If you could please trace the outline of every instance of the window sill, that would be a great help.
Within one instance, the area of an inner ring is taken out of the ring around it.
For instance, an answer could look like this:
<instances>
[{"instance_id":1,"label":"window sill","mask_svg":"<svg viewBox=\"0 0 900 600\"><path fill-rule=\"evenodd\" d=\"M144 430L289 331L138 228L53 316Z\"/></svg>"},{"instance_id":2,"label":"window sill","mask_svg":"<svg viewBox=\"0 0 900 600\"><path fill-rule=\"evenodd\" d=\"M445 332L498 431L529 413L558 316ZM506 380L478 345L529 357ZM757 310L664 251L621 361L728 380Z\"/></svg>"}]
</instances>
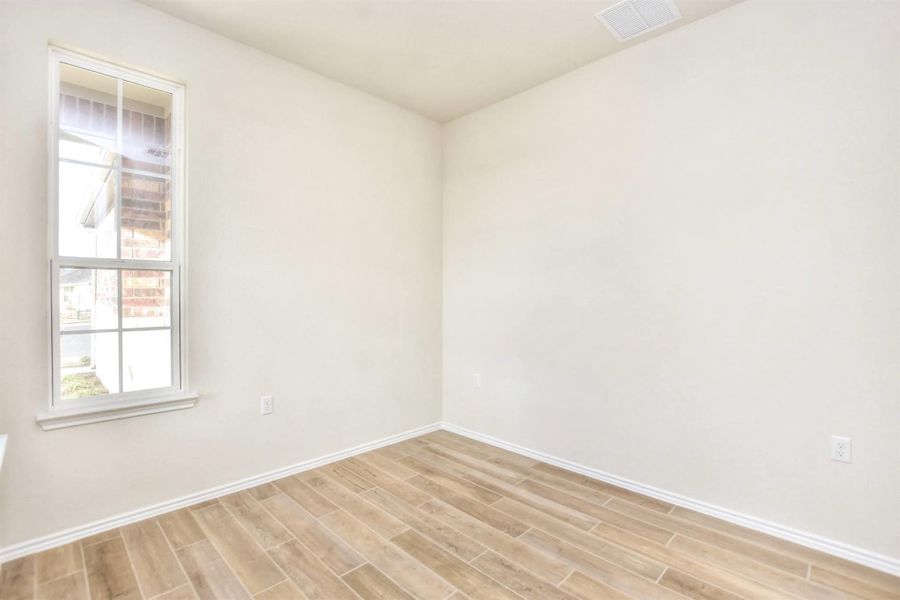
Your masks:
<instances>
[{"instance_id":1,"label":"window sill","mask_svg":"<svg viewBox=\"0 0 900 600\"><path fill-rule=\"evenodd\" d=\"M38 414L36 418L37 422L45 432L52 430L144 415L192 408L198 400L198 393L179 393L173 395L150 399L105 405L101 405L84 408L56 410Z\"/></svg>"}]
</instances>

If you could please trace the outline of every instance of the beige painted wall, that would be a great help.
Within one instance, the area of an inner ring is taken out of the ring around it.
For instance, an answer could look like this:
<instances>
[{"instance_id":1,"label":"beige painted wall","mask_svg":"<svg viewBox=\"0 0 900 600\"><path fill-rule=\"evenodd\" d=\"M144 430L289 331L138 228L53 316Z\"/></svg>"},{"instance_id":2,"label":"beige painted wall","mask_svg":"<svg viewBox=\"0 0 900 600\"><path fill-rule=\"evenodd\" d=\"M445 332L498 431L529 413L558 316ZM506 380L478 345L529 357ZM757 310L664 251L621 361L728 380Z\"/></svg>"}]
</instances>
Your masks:
<instances>
[{"instance_id":1,"label":"beige painted wall","mask_svg":"<svg viewBox=\"0 0 900 600\"><path fill-rule=\"evenodd\" d=\"M256 474L434 422L440 417L440 129L434 122L132 2L0 2L0 212L3 216L0 237L0 432L10 433L6 462L0 475L0 547ZM48 398L46 216L47 45L49 38L186 80L188 88L190 365L192 385L202 396L196 409L43 433L33 420ZM260 418L257 398L265 393L276 396L276 414Z\"/></svg>"},{"instance_id":2,"label":"beige painted wall","mask_svg":"<svg viewBox=\"0 0 900 600\"><path fill-rule=\"evenodd\" d=\"M749 1L613 56L445 126L444 251L444 418L453 423L650 485L900 558L900 201L900 2L862 2ZM855 461L850 465L829 461L829 434L852 436ZM483 388L472 389L472 372L482 373Z\"/></svg>"}]
</instances>

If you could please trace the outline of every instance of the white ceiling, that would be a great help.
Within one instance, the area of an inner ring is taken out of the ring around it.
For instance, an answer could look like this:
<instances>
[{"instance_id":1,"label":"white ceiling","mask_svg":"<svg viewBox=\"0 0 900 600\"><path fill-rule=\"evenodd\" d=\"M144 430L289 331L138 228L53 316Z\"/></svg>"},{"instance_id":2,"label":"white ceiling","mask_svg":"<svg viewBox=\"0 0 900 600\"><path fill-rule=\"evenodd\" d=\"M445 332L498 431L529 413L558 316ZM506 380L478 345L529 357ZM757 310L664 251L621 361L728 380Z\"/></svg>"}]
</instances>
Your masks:
<instances>
[{"instance_id":1,"label":"white ceiling","mask_svg":"<svg viewBox=\"0 0 900 600\"><path fill-rule=\"evenodd\" d=\"M593 15L616 0L139 0L145 4L350 85L442 122L447 121L515 94L595 60L732 5L741 0L675 0L684 17L677 22L622 44Z\"/></svg>"}]
</instances>

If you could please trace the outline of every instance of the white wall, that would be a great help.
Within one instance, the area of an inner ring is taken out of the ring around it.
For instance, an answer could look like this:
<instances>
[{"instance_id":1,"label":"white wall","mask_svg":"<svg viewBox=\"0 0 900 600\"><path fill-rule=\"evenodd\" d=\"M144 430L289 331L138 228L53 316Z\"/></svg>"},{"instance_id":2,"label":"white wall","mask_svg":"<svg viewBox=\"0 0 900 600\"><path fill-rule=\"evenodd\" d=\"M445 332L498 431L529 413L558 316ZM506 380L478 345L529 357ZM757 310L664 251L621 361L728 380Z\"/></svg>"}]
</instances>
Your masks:
<instances>
[{"instance_id":1,"label":"white wall","mask_svg":"<svg viewBox=\"0 0 900 600\"><path fill-rule=\"evenodd\" d=\"M445 126L444 251L444 417L453 423L650 485L900 558L900 222L898 218L900 141L900 2L799 2L750 0L713 16L627 50ZM829 434L853 437L853 465L829 461ZM472 372L483 374L483 388L472 390Z\"/></svg>"},{"instance_id":2,"label":"white wall","mask_svg":"<svg viewBox=\"0 0 900 600\"><path fill-rule=\"evenodd\" d=\"M440 129L435 123L299 68L131 2L14 2L0 2L0 274L0 432L10 433L5 465L0 473L0 547L294 463L436 421L440 415L441 194ZM187 81L188 90L190 368L192 385L202 396L196 409L49 432L41 432L33 419L48 399L46 213L47 42L52 39ZM260 418L257 398L264 393L276 395L276 414Z\"/></svg>"}]
</instances>

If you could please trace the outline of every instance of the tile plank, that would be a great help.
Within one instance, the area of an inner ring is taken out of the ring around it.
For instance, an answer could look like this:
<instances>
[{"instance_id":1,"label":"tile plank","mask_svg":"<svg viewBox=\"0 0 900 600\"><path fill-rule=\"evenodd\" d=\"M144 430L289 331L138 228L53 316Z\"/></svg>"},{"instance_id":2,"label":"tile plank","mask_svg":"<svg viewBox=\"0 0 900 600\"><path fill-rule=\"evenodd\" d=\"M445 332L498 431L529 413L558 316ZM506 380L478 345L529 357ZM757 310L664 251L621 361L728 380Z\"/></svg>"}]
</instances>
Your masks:
<instances>
[{"instance_id":1,"label":"tile plank","mask_svg":"<svg viewBox=\"0 0 900 600\"><path fill-rule=\"evenodd\" d=\"M338 576L315 556L315 554L297 541L293 541L269 550L269 554L309 600L358 600L357 596Z\"/></svg>"},{"instance_id":2,"label":"tile plank","mask_svg":"<svg viewBox=\"0 0 900 600\"><path fill-rule=\"evenodd\" d=\"M191 584L186 584L156 597L152 600L199 600Z\"/></svg>"},{"instance_id":3,"label":"tile plank","mask_svg":"<svg viewBox=\"0 0 900 600\"><path fill-rule=\"evenodd\" d=\"M232 515L250 534L263 549L268 549L290 540L293 536L256 500L248 492L239 492L221 498L221 502Z\"/></svg>"},{"instance_id":4,"label":"tile plank","mask_svg":"<svg viewBox=\"0 0 900 600\"><path fill-rule=\"evenodd\" d=\"M868 600L896 600L900 599L900 593L896 593L871 583L862 581L813 565L810 572L810 580L836 588L851 594L865 598Z\"/></svg>"},{"instance_id":5,"label":"tile plank","mask_svg":"<svg viewBox=\"0 0 900 600\"><path fill-rule=\"evenodd\" d=\"M430 499L429 495L419 490L358 458L354 457L344 461L347 468L376 487L381 487L410 505L416 506Z\"/></svg>"},{"instance_id":6,"label":"tile plank","mask_svg":"<svg viewBox=\"0 0 900 600\"><path fill-rule=\"evenodd\" d=\"M391 539L393 542L418 561L465 593L474 600L522 600L519 596L495 580L465 562L442 550L414 531L410 530Z\"/></svg>"},{"instance_id":7,"label":"tile plank","mask_svg":"<svg viewBox=\"0 0 900 600\"><path fill-rule=\"evenodd\" d=\"M88 546L83 549L88 582L89 597L93 600L140 600L141 596L136 577L132 570L124 541L120 536Z\"/></svg>"},{"instance_id":8,"label":"tile plank","mask_svg":"<svg viewBox=\"0 0 900 600\"><path fill-rule=\"evenodd\" d=\"M376 488L363 494L364 498L426 537L447 551L466 561L470 561L485 550L484 546L431 516L426 512L410 506L381 488Z\"/></svg>"},{"instance_id":9,"label":"tile plank","mask_svg":"<svg viewBox=\"0 0 900 600\"><path fill-rule=\"evenodd\" d=\"M257 500L263 500L281 492L271 481L252 488L250 488L246 491Z\"/></svg>"},{"instance_id":10,"label":"tile plank","mask_svg":"<svg viewBox=\"0 0 900 600\"><path fill-rule=\"evenodd\" d=\"M365 559L320 522L289 498L283 495L278 495L262 501L266 507L304 546L310 550L337 575L340 575L365 563Z\"/></svg>"},{"instance_id":11,"label":"tile plank","mask_svg":"<svg viewBox=\"0 0 900 600\"><path fill-rule=\"evenodd\" d=\"M503 532L515 537L526 531L530 527L518 519L496 510L488 505L475 501L420 475L407 480L412 484L435 497Z\"/></svg>"},{"instance_id":12,"label":"tile plank","mask_svg":"<svg viewBox=\"0 0 900 600\"><path fill-rule=\"evenodd\" d=\"M321 474L306 481L310 486L346 512L364 522L372 529L384 537L389 538L407 529L406 525L395 518L374 506L359 495L353 493L338 484L328 476Z\"/></svg>"},{"instance_id":13,"label":"tile plank","mask_svg":"<svg viewBox=\"0 0 900 600\"><path fill-rule=\"evenodd\" d=\"M195 512L195 517L214 547L251 595L257 593L282 581L285 577L268 556L256 543L250 534L240 526L222 505L217 504Z\"/></svg>"},{"instance_id":14,"label":"tile plank","mask_svg":"<svg viewBox=\"0 0 900 600\"><path fill-rule=\"evenodd\" d=\"M179 564L166 539L160 526L154 518L121 528L121 532L142 593L148 598L156 596L187 583Z\"/></svg>"},{"instance_id":15,"label":"tile plank","mask_svg":"<svg viewBox=\"0 0 900 600\"><path fill-rule=\"evenodd\" d=\"M84 571L78 571L57 579L37 585L35 593L36 600L87 600L87 592Z\"/></svg>"},{"instance_id":16,"label":"tile plank","mask_svg":"<svg viewBox=\"0 0 900 600\"><path fill-rule=\"evenodd\" d=\"M808 555L812 560L812 567L824 571L871 586L877 589L889 591L900 598L900 577L877 570L816 551L806 549L813 554Z\"/></svg>"},{"instance_id":17,"label":"tile plank","mask_svg":"<svg viewBox=\"0 0 900 600\"><path fill-rule=\"evenodd\" d=\"M689 598L701 600L741 600L740 597L681 572L673 569L668 569L659 581L661 585L679 593Z\"/></svg>"},{"instance_id":18,"label":"tile plank","mask_svg":"<svg viewBox=\"0 0 900 600\"><path fill-rule=\"evenodd\" d=\"M95 543L108 540L120 536L120 532L118 528L116 528L83 538L80 540L82 547Z\"/></svg>"},{"instance_id":19,"label":"tile plank","mask_svg":"<svg viewBox=\"0 0 900 600\"><path fill-rule=\"evenodd\" d=\"M306 600L306 595L302 593L294 582L290 580L287 580L254 596L254 600Z\"/></svg>"},{"instance_id":20,"label":"tile plank","mask_svg":"<svg viewBox=\"0 0 900 600\"><path fill-rule=\"evenodd\" d=\"M718 547L738 553L800 577L805 577L808 571L809 565L804 561L745 541L731 536L666 515L661 515L654 511L643 508L633 503L614 498L606 504L607 508L646 522L651 524Z\"/></svg>"},{"instance_id":21,"label":"tile plank","mask_svg":"<svg viewBox=\"0 0 900 600\"><path fill-rule=\"evenodd\" d=\"M394 476L396 479L405 480L417 474L409 469L387 455L378 451L373 451L358 456L359 459L366 463Z\"/></svg>"},{"instance_id":22,"label":"tile plank","mask_svg":"<svg viewBox=\"0 0 900 600\"><path fill-rule=\"evenodd\" d=\"M218 498L215 498L207 500L188 506L188 510L195 511L201 510L206 508L212 506L219 504Z\"/></svg>"},{"instance_id":23,"label":"tile plank","mask_svg":"<svg viewBox=\"0 0 900 600\"><path fill-rule=\"evenodd\" d=\"M31 555L8 561L0 566L0 598L12 600L29 600L33 598L35 582L35 555Z\"/></svg>"},{"instance_id":24,"label":"tile plank","mask_svg":"<svg viewBox=\"0 0 900 600\"><path fill-rule=\"evenodd\" d=\"M408 593L369 563L342 576L344 581L360 596L365 600L385 600L389 599L404 600L415 600L413 596Z\"/></svg>"},{"instance_id":25,"label":"tile plank","mask_svg":"<svg viewBox=\"0 0 900 600\"><path fill-rule=\"evenodd\" d=\"M422 510L501 555L512 560L552 583L557 584L569 574L572 567L535 549L517 538L512 537L453 507L437 500L432 500L422 506Z\"/></svg>"},{"instance_id":26,"label":"tile plank","mask_svg":"<svg viewBox=\"0 0 900 600\"><path fill-rule=\"evenodd\" d=\"M176 551L176 555L191 583L193 588L200 600L214 600L227 598L229 600L249 600L249 595L236 576L208 540L204 540Z\"/></svg>"},{"instance_id":27,"label":"tile plank","mask_svg":"<svg viewBox=\"0 0 900 600\"><path fill-rule=\"evenodd\" d=\"M539 461L463 436L446 431L435 431L420 438L430 442L434 441L438 443L458 448L460 452L473 456L483 456L485 460L494 464L503 465L507 468L527 472L540 462Z\"/></svg>"},{"instance_id":28,"label":"tile plank","mask_svg":"<svg viewBox=\"0 0 900 600\"><path fill-rule=\"evenodd\" d=\"M423 600L441 600L452 592L453 588L423 565L402 552L397 547L380 536L357 520L341 510L322 517L322 522L339 535L376 567L406 590Z\"/></svg>"},{"instance_id":29,"label":"tile plank","mask_svg":"<svg viewBox=\"0 0 900 600\"><path fill-rule=\"evenodd\" d=\"M316 517L335 511L338 507L309 486L300 478L296 476L292 476L275 481L275 486L311 514Z\"/></svg>"},{"instance_id":30,"label":"tile plank","mask_svg":"<svg viewBox=\"0 0 900 600\"><path fill-rule=\"evenodd\" d=\"M438 445L430 445L424 449L424 451L457 463L462 467L480 472L483 474L508 483L517 483L526 477L529 473L523 469L515 470L509 469L481 459L469 456L446 447Z\"/></svg>"},{"instance_id":31,"label":"tile plank","mask_svg":"<svg viewBox=\"0 0 900 600\"><path fill-rule=\"evenodd\" d=\"M172 547L176 550L180 548L200 541L206 539L206 536L195 519L190 509L185 508L168 513L157 517L157 520Z\"/></svg>"},{"instance_id":32,"label":"tile plank","mask_svg":"<svg viewBox=\"0 0 900 600\"><path fill-rule=\"evenodd\" d=\"M412 448L408 446L404 446L402 442L377 449L370 452L369 454L377 455L395 462L411 453L418 451L419 447Z\"/></svg>"},{"instance_id":33,"label":"tile plank","mask_svg":"<svg viewBox=\"0 0 900 600\"><path fill-rule=\"evenodd\" d=\"M415 455L404 458L399 462L432 481L460 495L475 501L489 504L499 499L501 495L491 491L472 482L426 463Z\"/></svg>"},{"instance_id":34,"label":"tile plank","mask_svg":"<svg viewBox=\"0 0 900 600\"><path fill-rule=\"evenodd\" d=\"M804 578L798 577L745 557L677 534L668 545L671 551L696 560L705 562L718 568L736 573L795 596L815 600L845 600L848 596L841 592L811 583ZM602 536L608 525L602 524L593 532Z\"/></svg>"},{"instance_id":35,"label":"tile plank","mask_svg":"<svg viewBox=\"0 0 900 600\"><path fill-rule=\"evenodd\" d=\"M578 528L585 530L589 530L597 523L597 519L592 518L583 513L529 491L519 486L513 485L498 481L493 481L476 474L468 474L466 478L498 494L502 497L512 499L541 511Z\"/></svg>"},{"instance_id":36,"label":"tile plank","mask_svg":"<svg viewBox=\"0 0 900 600\"><path fill-rule=\"evenodd\" d=\"M647 497L634 492L557 467L544 463L540 463L533 468L531 476L540 480L541 473L574 483L590 490L632 502L645 508L666 514L673 508L671 504Z\"/></svg>"},{"instance_id":37,"label":"tile plank","mask_svg":"<svg viewBox=\"0 0 900 600\"><path fill-rule=\"evenodd\" d=\"M517 486L562 505L566 506L595 519L609 523L665 545L674 536L672 532L616 512L595 503L542 484L530 479L526 479ZM606 502L611 497L597 493L598 502Z\"/></svg>"},{"instance_id":38,"label":"tile plank","mask_svg":"<svg viewBox=\"0 0 900 600\"><path fill-rule=\"evenodd\" d=\"M714 567L708 564L691 559L678 552L631 533L602 523L593 533L622 547L659 561L668 567L744 598L755 600L780 600L785 597L786 593L730 571Z\"/></svg>"},{"instance_id":39,"label":"tile plank","mask_svg":"<svg viewBox=\"0 0 900 600\"><path fill-rule=\"evenodd\" d=\"M573 567L593 578L635 598L651 600L683 600L682 596L655 583L653 579L648 579L594 555L576 546L547 534L537 529L533 529L522 536L522 540L549 554L567 562Z\"/></svg>"},{"instance_id":40,"label":"tile plank","mask_svg":"<svg viewBox=\"0 0 900 600\"><path fill-rule=\"evenodd\" d=\"M551 583L537 577L519 565L489 550L470 563L476 568L507 587L527 600L574 600L573 596L556 587Z\"/></svg>"},{"instance_id":41,"label":"tile plank","mask_svg":"<svg viewBox=\"0 0 900 600\"><path fill-rule=\"evenodd\" d=\"M455 461L448 459L438 453L431 451L437 446L429 445L412 454L407 458L414 458L456 477L463 478L473 470Z\"/></svg>"},{"instance_id":42,"label":"tile plank","mask_svg":"<svg viewBox=\"0 0 900 600\"><path fill-rule=\"evenodd\" d=\"M671 513L672 517L699 525L787 555L848 577L900 594L900 578L831 556L819 551L808 548L756 531L681 507L675 507Z\"/></svg>"},{"instance_id":43,"label":"tile plank","mask_svg":"<svg viewBox=\"0 0 900 600\"><path fill-rule=\"evenodd\" d=\"M594 600L598 599L611 600L633 600L633 597L625 594L603 583L597 581L576 570L559 586L581 600Z\"/></svg>"},{"instance_id":44,"label":"tile plank","mask_svg":"<svg viewBox=\"0 0 900 600\"><path fill-rule=\"evenodd\" d=\"M319 469L336 481L354 493L361 493L375 486L359 476L340 462L332 464L324 466Z\"/></svg>"},{"instance_id":45,"label":"tile plank","mask_svg":"<svg viewBox=\"0 0 900 600\"><path fill-rule=\"evenodd\" d=\"M642 576L655 580L665 569L665 565L642 554L608 542L597 536L579 529L531 507L509 499L504 499L496 504L497 508L514 516L551 535L581 548L609 562Z\"/></svg>"},{"instance_id":46,"label":"tile plank","mask_svg":"<svg viewBox=\"0 0 900 600\"><path fill-rule=\"evenodd\" d=\"M52 580L83 569L81 550L81 546L78 541L63 545L35 554L35 576L38 584Z\"/></svg>"}]
</instances>

